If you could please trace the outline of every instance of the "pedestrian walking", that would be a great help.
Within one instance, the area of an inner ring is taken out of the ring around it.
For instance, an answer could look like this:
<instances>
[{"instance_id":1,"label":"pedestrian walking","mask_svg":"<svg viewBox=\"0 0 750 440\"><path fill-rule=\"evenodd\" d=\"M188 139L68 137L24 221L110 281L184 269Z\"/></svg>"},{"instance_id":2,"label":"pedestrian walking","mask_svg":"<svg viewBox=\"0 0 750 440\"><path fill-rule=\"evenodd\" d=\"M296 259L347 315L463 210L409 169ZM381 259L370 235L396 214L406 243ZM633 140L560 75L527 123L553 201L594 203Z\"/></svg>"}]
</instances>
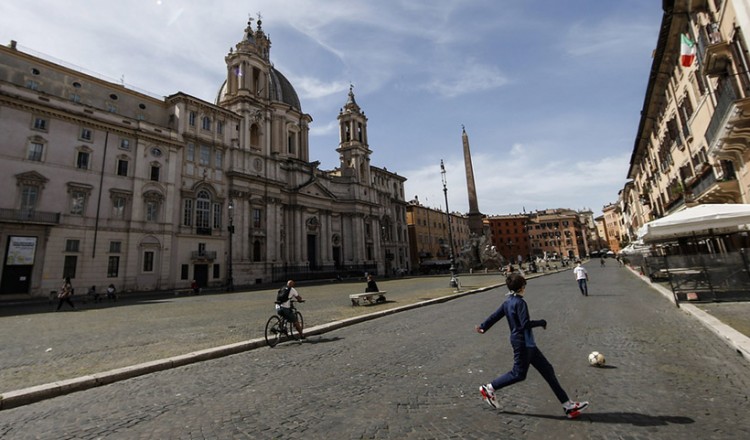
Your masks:
<instances>
[{"instance_id":1,"label":"pedestrian walking","mask_svg":"<svg viewBox=\"0 0 750 440\"><path fill-rule=\"evenodd\" d=\"M58 305L56 310L59 311L64 303L69 304L73 310L77 310L71 298L73 294L73 289L71 281L69 277L65 277L59 293L58 294Z\"/></svg>"},{"instance_id":2,"label":"pedestrian walking","mask_svg":"<svg viewBox=\"0 0 750 440\"><path fill-rule=\"evenodd\" d=\"M497 408L496 391L526 379L529 366L533 366L542 376L551 388L562 405L567 418L576 418L589 406L588 402L581 402L571 401L566 393L559 383L552 366L535 344L532 328L539 327L546 329L547 323L545 319L532 321L530 317L527 304L523 298L525 293L526 281L524 277L517 273L512 273L506 279L506 285L509 290L507 298L496 311L489 316L486 320L474 328L478 333L483 334L502 318L506 316L510 331L510 340L513 351L514 361L512 369L508 372L485 385L480 385L480 392L484 400L493 408Z\"/></svg>"},{"instance_id":3,"label":"pedestrian walking","mask_svg":"<svg viewBox=\"0 0 750 440\"><path fill-rule=\"evenodd\" d=\"M573 271L576 277L577 283L582 295L588 296L587 282L588 280L588 274L586 270L582 265L580 261L576 261L577 266Z\"/></svg>"}]
</instances>

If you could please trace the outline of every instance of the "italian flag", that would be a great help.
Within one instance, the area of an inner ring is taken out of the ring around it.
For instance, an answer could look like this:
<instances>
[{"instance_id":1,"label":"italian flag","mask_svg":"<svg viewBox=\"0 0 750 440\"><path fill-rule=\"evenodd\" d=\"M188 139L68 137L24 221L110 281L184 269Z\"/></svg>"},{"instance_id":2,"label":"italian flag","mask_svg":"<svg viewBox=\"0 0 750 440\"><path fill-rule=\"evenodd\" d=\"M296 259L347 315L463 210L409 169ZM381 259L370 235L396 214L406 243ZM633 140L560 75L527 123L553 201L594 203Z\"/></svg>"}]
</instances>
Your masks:
<instances>
[{"instance_id":1,"label":"italian flag","mask_svg":"<svg viewBox=\"0 0 750 440\"><path fill-rule=\"evenodd\" d=\"M683 67L690 67L695 59L696 57L696 50L695 43L685 34L681 34L681 53L680 62Z\"/></svg>"}]
</instances>

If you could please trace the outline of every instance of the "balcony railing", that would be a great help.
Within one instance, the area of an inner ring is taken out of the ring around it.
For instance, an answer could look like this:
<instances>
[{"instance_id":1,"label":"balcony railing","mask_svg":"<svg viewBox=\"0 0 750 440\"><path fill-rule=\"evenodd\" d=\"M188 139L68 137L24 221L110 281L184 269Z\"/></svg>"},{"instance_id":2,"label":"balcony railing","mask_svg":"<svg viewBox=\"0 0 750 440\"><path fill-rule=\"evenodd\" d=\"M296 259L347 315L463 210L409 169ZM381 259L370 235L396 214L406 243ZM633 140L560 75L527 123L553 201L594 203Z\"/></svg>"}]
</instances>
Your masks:
<instances>
[{"instance_id":1,"label":"balcony railing","mask_svg":"<svg viewBox=\"0 0 750 440\"><path fill-rule=\"evenodd\" d=\"M726 120L734 103L737 99L737 95L732 86L731 81L721 81L721 88L717 91L718 101L705 135L710 150L714 143L716 137L721 130L726 124Z\"/></svg>"},{"instance_id":2,"label":"balcony railing","mask_svg":"<svg viewBox=\"0 0 750 440\"><path fill-rule=\"evenodd\" d=\"M726 74L731 55L730 45L723 38L716 23L712 23L705 27L705 34L701 33L698 40L699 49L703 55L701 63L705 75L714 76Z\"/></svg>"},{"instance_id":3,"label":"balcony railing","mask_svg":"<svg viewBox=\"0 0 750 440\"><path fill-rule=\"evenodd\" d=\"M60 213L48 212L26 209L0 209L0 221L9 222L30 223L56 225L60 223Z\"/></svg>"},{"instance_id":4,"label":"balcony railing","mask_svg":"<svg viewBox=\"0 0 750 440\"><path fill-rule=\"evenodd\" d=\"M191 256L192 260L211 261L215 260L217 255L216 251L192 251Z\"/></svg>"},{"instance_id":5,"label":"balcony railing","mask_svg":"<svg viewBox=\"0 0 750 440\"><path fill-rule=\"evenodd\" d=\"M698 197L706 191L706 190L717 182L716 178L713 172L709 171L702 176L693 184L691 188L691 192L693 196Z\"/></svg>"}]
</instances>

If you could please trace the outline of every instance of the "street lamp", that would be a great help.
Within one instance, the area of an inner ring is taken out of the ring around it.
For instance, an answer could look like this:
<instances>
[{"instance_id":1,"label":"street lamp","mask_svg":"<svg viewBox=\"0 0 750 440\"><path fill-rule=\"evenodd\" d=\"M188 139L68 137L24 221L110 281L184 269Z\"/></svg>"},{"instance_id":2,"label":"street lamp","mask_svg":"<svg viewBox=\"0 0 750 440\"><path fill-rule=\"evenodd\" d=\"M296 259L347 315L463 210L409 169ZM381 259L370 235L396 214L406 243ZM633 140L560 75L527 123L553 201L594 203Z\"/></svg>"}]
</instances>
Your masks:
<instances>
[{"instance_id":1,"label":"street lamp","mask_svg":"<svg viewBox=\"0 0 750 440\"><path fill-rule=\"evenodd\" d=\"M383 254L384 261L383 272L383 277L388 277L387 263L388 259L387 259L386 236L385 238L386 231L386 227L385 225L381 225L381 246Z\"/></svg>"},{"instance_id":2,"label":"street lamp","mask_svg":"<svg viewBox=\"0 0 750 440\"><path fill-rule=\"evenodd\" d=\"M452 233L450 213L448 205L447 187L446 170L445 170L443 161L441 158L441 175L446 206L446 211L448 227L449 243L450 266L449 270L451 274L450 287L458 288L458 280L455 273L455 263L453 247L453 238Z\"/></svg>"},{"instance_id":3,"label":"street lamp","mask_svg":"<svg viewBox=\"0 0 750 440\"><path fill-rule=\"evenodd\" d=\"M227 281L227 291L234 291L233 272L233 252L232 248L233 242L233 235L234 231L233 218L234 205L233 200L230 200L228 206L228 216L229 224L228 229L229 235L228 258Z\"/></svg>"}]
</instances>

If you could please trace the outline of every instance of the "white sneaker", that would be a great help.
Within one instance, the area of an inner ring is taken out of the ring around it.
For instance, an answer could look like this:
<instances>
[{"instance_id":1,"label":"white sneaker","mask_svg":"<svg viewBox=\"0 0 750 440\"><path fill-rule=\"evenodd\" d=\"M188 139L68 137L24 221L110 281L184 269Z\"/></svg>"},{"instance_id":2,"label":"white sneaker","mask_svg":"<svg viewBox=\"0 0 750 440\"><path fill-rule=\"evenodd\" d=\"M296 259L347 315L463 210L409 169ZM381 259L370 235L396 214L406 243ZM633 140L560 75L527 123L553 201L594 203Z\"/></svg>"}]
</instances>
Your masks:
<instances>
[{"instance_id":1,"label":"white sneaker","mask_svg":"<svg viewBox=\"0 0 750 440\"><path fill-rule=\"evenodd\" d=\"M494 392L489 384L480 386L480 392L483 398L491 407L495 408L499 407L497 405L496 397Z\"/></svg>"},{"instance_id":2,"label":"white sneaker","mask_svg":"<svg viewBox=\"0 0 750 440\"><path fill-rule=\"evenodd\" d=\"M588 401L578 402L569 401L563 404L563 405L567 418L572 419L578 417L589 405Z\"/></svg>"}]
</instances>

